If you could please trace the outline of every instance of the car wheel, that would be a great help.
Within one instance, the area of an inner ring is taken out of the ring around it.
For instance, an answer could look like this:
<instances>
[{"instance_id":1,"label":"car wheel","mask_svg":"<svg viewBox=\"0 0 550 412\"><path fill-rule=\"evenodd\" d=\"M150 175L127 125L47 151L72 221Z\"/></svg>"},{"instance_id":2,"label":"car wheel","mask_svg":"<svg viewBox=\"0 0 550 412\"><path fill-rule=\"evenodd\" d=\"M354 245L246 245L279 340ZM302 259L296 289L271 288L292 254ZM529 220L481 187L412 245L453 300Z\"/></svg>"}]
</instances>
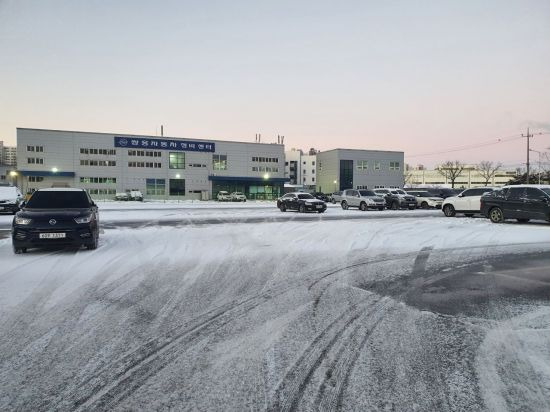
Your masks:
<instances>
[{"instance_id":1,"label":"car wheel","mask_svg":"<svg viewBox=\"0 0 550 412\"><path fill-rule=\"evenodd\" d=\"M323 210L319 210L318 213L320 214L326 212Z\"/></svg>"},{"instance_id":2,"label":"car wheel","mask_svg":"<svg viewBox=\"0 0 550 412\"><path fill-rule=\"evenodd\" d=\"M362 202L360 205L359 209L362 211L367 211L367 206L365 202Z\"/></svg>"},{"instance_id":3,"label":"car wheel","mask_svg":"<svg viewBox=\"0 0 550 412\"><path fill-rule=\"evenodd\" d=\"M341 205L342 209L347 210L349 209L349 206L347 202L346 201L342 201Z\"/></svg>"},{"instance_id":4,"label":"car wheel","mask_svg":"<svg viewBox=\"0 0 550 412\"><path fill-rule=\"evenodd\" d=\"M503 214L501 209L498 207L493 207L489 212L489 219L494 223L502 223L504 220Z\"/></svg>"},{"instance_id":5,"label":"car wheel","mask_svg":"<svg viewBox=\"0 0 550 412\"><path fill-rule=\"evenodd\" d=\"M530 219L524 218L519 218L516 220L520 223L526 223L530 221Z\"/></svg>"},{"instance_id":6,"label":"car wheel","mask_svg":"<svg viewBox=\"0 0 550 412\"><path fill-rule=\"evenodd\" d=\"M95 236L94 238L94 242L91 244L86 245L86 248L89 250L93 250L97 249L98 245L98 240L99 236Z\"/></svg>"},{"instance_id":7,"label":"car wheel","mask_svg":"<svg viewBox=\"0 0 550 412\"><path fill-rule=\"evenodd\" d=\"M424 209L429 209L429 206L427 202L422 202L421 204L421 208Z\"/></svg>"},{"instance_id":8,"label":"car wheel","mask_svg":"<svg viewBox=\"0 0 550 412\"><path fill-rule=\"evenodd\" d=\"M384 211L384 208L383 207L379 207L378 210L380 211Z\"/></svg>"},{"instance_id":9,"label":"car wheel","mask_svg":"<svg viewBox=\"0 0 550 412\"><path fill-rule=\"evenodd\" d=\"M444 206L443 211L446 217L454 217L456 214L456 212L453 206L449 204L448 204Z\"/></svg>"},{"instance_id":10,"label":"car wheel","mask_svg":"<svg viewBox=\"0 0 550 412\"><path fill-rule=\"evenodd\" d=\"M19 254L28 252L27 251L27 248L23 247L14 247L13 250L15 254Z\"/></svg>"},{"instance_id":11,"label":"car wheel","mask_svg":"<svg viewBox=\"0 0 550 412\"><path fill-rule=\"evenodd\" d=\"M301 204L299 207L299 211L300 213L304 213L306 212L305 205Z\"/></svg>"},{"instance_id":12,"label":"car wheel","mask_svg":"<svg viewBox=\"0 0 550 412\"><path fill-rule=\"evenodd\" d=\"M474 215L475 214L467 213L464 215L467 217L473 217Z\"/></svg>"},{"instance_id":13,"label":"car wheel","mask_svg":"<svg viewBox=\"0 0 550 412\"><path fill-rule=\"evenodd\" d=\"M279 207L281 212L286 212L287 208L286 210L286 206L282 203L281 204Z\"/></svg>"},{"instance_id":14,"label":"car wheel","mask_svg":"<svg viewBox=\"0 0 550 412\"><path fill-rule=\"evenodd\" d=\"M399 203L395 201L393 203L392 201L391 208L393 210L398 210L399 208Z\"/></svg>"}]
</instances>

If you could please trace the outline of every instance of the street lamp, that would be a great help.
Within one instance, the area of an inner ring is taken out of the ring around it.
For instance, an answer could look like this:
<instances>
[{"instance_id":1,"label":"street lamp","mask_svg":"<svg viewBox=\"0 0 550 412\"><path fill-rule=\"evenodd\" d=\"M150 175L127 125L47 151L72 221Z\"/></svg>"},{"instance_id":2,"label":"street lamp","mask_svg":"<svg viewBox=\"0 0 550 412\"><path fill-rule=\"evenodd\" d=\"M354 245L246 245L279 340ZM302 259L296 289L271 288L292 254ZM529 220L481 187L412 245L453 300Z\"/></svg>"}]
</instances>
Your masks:
<instances>
[{"instance_id":1,"label":"street lamp","mask_svg":"<svg viewBox=\"0 0 550 412\"><path fill-rule=\"evenodd\" d=\"M269 178L269 174L267 173L263 175L264 180L268 180Z\"/></svg>"},{"instance_id":2,"label":"street lamp","mask_svg":"<svg viewBox=\"0 0 550 412\"><path fill-rule=\"evenodd\" d=\"M180 179L181 175L179 174L177 174L175 175L176 179Z\"/></svg>"},{"instance_id":3,"label":"street lamp","mask_svg":"<svg viewBox=\"0 0 550 412\"><path fill-rule=\"evenodd\" d=\"M51 169L52 173L57 173L58 172L58 168L56 167L54 167Z\"/></svg>"},{"instance_id":4,"label":"street lamp","mask_svg":"<svg viewBox=\"0 0 550 412\"><path fill-rule=\"evenodd\" d=\"M338 191L337 190L337 180L335 180L333 181L334 185L334 192Z\"/></svg>"}]
</instances>

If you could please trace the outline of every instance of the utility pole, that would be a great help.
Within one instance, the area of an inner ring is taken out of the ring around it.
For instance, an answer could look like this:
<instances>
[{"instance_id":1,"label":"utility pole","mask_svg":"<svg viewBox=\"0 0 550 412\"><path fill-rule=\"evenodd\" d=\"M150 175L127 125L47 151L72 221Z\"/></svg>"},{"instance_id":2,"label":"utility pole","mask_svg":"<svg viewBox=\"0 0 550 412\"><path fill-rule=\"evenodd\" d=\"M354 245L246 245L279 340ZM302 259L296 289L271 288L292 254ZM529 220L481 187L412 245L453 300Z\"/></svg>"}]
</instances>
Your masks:
<instances>
[{"instance_id":1,"label":"utility pole","mask_svg":"<svg viewBox=\"0 0 550 412\"><path fill-rule=\"evenodd\" d=\"M526 135L522 134L522 137L526 137L527 139L527 158L526 167L527 171L526 176L526 183L529 184L530 172L530 162L529 158L530 154L530 137L534 137L533 136L529 131L529 126L527 129L527 133Z\"/></svg>"}]
</instances>

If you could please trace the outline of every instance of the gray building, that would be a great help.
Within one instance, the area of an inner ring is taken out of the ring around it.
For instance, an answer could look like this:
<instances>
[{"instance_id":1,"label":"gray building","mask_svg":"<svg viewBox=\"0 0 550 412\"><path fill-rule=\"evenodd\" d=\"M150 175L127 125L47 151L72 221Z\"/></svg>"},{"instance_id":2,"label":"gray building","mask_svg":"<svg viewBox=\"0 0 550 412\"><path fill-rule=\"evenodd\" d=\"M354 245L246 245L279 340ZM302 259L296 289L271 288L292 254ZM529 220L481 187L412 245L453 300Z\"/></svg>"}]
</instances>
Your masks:
<instances>
[{"instance_id":1,"label":"gray building","mask_svg":"<svg viewBox=\"0 0 550 412\"><path fill-rule=\"evenodd\" d=\"M274 199L283 192L284 179L284 146L280 144L188 139L169 137L17 128L17 148L19 185L23 192L31 192L39 188L65 185L85 188L95 198L113 198L115 193L130 190L139 190L148 198L200 199L215 198L220 190L244 192L249 199Z\"/></svg>"},{"instance_id":2,"label":"gray building","mask_svg":"<svg viewBox=\"0 0 550 412\"><path fill-rule=\"evenodd\" d=\"M336 149L317 153L317 191L328 193L351 188L358 189L366 188L371 189L383 187L403 187L404 183L404 152L389 151L344 149Z\"/></svg>"}]
</instances>

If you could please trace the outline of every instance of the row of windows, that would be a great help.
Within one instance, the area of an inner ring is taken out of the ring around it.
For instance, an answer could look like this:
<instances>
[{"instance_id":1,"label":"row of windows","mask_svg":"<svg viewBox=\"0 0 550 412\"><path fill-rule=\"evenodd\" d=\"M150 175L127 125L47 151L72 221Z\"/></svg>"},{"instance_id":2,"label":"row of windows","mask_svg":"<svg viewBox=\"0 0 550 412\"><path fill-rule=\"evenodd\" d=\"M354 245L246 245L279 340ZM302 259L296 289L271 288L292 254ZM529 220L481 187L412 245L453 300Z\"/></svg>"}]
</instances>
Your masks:
<instances>
[{"instance_id":1,"label":"row of windows","mask_svg":"<svg viewBox=\"0 0 550 412\"><path fill-rule=\"evenodd\" d=\"M162 157L162 152L158 151L153 151L135 150L128 150L128 155L131 156L150 157Z\"/></svg>"},{"instance_id":2,"label":"row of windows","mask_svg":"<svg viewBox=\"0 0 550 412\"><path fill-rule=\"evenodd\" d=\"M44 177L42 176L29 176L28 179L29 182L42 182L44 179Z\"/></svg>"},{"instance_id":3,"label":"row of windows","mask_svg":"<svg viewBox=\"0 0 550 412\"><path fill-rule=\"evenodd\" d=\"M256 166L253 166L252 169L253 172L278 172L280 168L276 167Z\"/></svg>"},{"instance_id":4,"label":"row of windows","mask_svg":"<svg viewBox=\"0 0 550 412\"><path fill-rule=\"evenodd\" d=\"M80 165L83 166L116 166L116 161L106 160L95 160L81 159L80 161Z\"/></svg>"},{"instance_id":5,"label":"row of windows","mask_svg":"<svg viewBox=\"0 0 550 412\"><path fill-rule=\"evenodd\" d=\"M110 184L115 184L116 182L116 178L112 177L80 177L80 182L83 183L91 183Z\"/></svg>"},{"instance_id":6,"label":"row of windows","mask_svg":"<svg viewBox=\"0 0 550 412\"><path fill-rule=\"evenodd\" d=\"M151 195L162 196L166 194L166 179L146 179L146 194ZM168 179L169 185L169 196L185 196L185 179Z\"/></svg>"},{"instance_id":7,"label":"row of windows","mask_svg":"<svg viewBox=\"0 0 550 412\"><path fill-rule=\"evenodd\" d=\"M114 189L108 189L100 188L102 189L97 189L91 188L93 189L87 189L88 193L92 195L114 195L116 194L116 190Z\"/></svg>"},{"instance_id":8,"label":"row of windows","mask_svg":"<svg viewBox=\"0 0 550 412\"><path fill-rule=\"evenodd\" d=\"M133 162L128 162L128 167L149 168L161 168L162 166L162 164L161 163L153 162L135 162L131 161Z\"/></svg>"},{"instance_id":9,"label":"row of windows","mask_svg":"<svg viewBox=\"0 0 550 412\"><path fill-rule=\"evenodd\" d=\"M303 169L303 174L307 174L307 170L305 169ZM315 169L312 169L311 172L311 174L315 174Z\"/></svg>"},{"instance_id":10,"label":"row of windows","mask_svg":"<svg viewBox=\"0 0 550 412\"><path fill-rule=\"evenodd\" d=\"M279 159L278 158L260 157L252 157L252 162L269 163L278 163Z\"/></svg>"},{"instance_id":11,"label":"row of windows","mask_svg":"<svg viewBox=\"0 0 550 412\"><path fill-rule=\"evenodd\" d=\"M30 164L44 164L44 159L42 158L27 158L27 163Z\"/></svg>"},{"instance_id":12,"label":"row of windows","mask_svg":"<svg viewBox=\"0 0 550 412\"><path fill-rule=\"evenodd\" d=\"M102 155L116 155L116 150L114 149L107 149L87 148L80 148L80 154Z\"/></svg>"},{"instance_id":13,"label":"row of windows","mask_svg":"<svg viewBox=\"0 0 550 412\"><path fill-rule=\"evenodd\" d=\"M44 150L43 146L39 146L27 145L27 152L44 152Z\"/></svg>"}]
</instances>

